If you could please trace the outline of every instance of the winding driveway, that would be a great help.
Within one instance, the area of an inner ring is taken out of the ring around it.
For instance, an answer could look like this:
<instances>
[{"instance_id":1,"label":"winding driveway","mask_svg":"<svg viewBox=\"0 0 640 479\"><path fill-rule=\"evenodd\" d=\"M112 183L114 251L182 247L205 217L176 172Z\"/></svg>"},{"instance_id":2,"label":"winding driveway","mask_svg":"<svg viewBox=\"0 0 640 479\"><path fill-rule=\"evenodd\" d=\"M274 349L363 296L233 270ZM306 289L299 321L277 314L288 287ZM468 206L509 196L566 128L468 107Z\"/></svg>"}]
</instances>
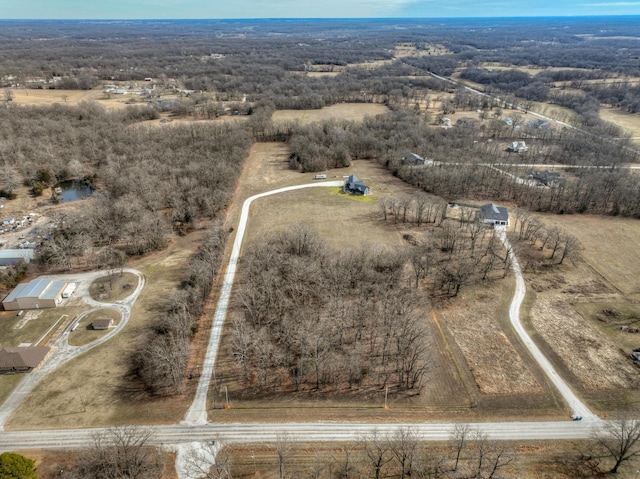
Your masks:
<instances>
[{"instance_id":1,"label":"winding driveway","mask_svg":"<svg viewBox=\"0 0 640 479\"><path fill-rule=\"evenodd\" d=\"M520 266L507 237L504 227L496 227L498 235L509 255L514 273L516 284L514 296L509 311L510 321L512 326L533 357L560 393L571 410L573 415L582 417L584 420L595 421L599 421L599 419L574 393L567 383L562 379L553 366L527 333L521 323L519 314L521 305L524 299L526 291L525 285Z\"/></svg>"}]
</instances>

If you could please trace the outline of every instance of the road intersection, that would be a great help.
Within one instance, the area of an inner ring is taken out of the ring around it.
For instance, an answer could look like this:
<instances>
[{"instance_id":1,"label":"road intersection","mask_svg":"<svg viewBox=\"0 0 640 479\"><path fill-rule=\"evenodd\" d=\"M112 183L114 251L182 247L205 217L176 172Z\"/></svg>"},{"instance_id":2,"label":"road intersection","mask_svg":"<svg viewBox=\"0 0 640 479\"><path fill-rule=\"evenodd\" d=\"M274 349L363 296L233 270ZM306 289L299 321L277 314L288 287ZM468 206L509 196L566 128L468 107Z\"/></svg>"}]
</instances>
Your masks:
<instances>
[{"instance_id":1,"label":"road intersection","mask_svg":"<svg viewBox=\"0 0 640 479\"><path fill-rule=\"evenodd\" d=\"M224 274L221 294L217 306L200 380L194 400L181 424L148 427L153 431L152 444L179 451L195 443L209 443L213 440L229 443L264 443L275 442L279 435L285 434L293 441L318 442L347 441L356 440L375 431L384 434L391 434L400 428L409 428L423 441L447 441L451 436L455 423L348 423L321 422L303 423L207 423L207 394L213 373L221 335L252 202L264 197L310 187L340 187L343 181L312 183L282 188L255 195L245 201L228 265ZM584 439L591 435L593 429L604 424L573 392L530 338L519 321L519 309L525 294L525 285L519 265L503 229L497 229L498 234L510 256L516 280L516 289L510 311L510 320L520 338L563 397L572 413L583 417L586 421L488 422L469 424L491 439L508 440ZM86 429L0 432L0 451L32 449L75 448L85 447L95 433L105 429ZM35 384L28 389L17 391L0 408L0 426L4 422ZM78 354L56 361L42 369L44 375ZM130 309L145 281L140 276L138 288L126 302ZM178 459L176 467L180 477L186 479L183 465ZM123 315L123 321L109 337L122 329L128 318Z\"/></svg>"}]
</instances>

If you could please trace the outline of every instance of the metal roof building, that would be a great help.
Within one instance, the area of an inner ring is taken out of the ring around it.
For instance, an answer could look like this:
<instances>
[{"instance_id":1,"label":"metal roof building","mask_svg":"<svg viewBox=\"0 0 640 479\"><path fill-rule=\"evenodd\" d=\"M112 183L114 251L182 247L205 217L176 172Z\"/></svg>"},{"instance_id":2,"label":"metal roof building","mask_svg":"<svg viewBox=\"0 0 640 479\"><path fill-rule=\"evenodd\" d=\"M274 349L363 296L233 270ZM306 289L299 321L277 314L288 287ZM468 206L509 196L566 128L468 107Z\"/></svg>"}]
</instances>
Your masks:
<instances>
[{"instance_id":1,"label":"metal roof building","mask_svg":"<svg viewBox=\"0 0 640 479\"><path fill-rule=\"evenodd\" d=\"M0 251L0 266L14 265L21 260L27 263L34 259L34 253L33 249L5 249Z\"/></svg>"},{"instance_id":2,"label":"metal roof building","mask_svg":"<svg viewBox=\"0 0 640 479\"><path fill-rule=\"evenodd\" d=\"M2 302L5 310L10 310L35 309L56 307L62 300L62 294L68 284L64 281L56 281L45 278L39 278L26 283L19 284Z\"/></svg>"}]
</instances>

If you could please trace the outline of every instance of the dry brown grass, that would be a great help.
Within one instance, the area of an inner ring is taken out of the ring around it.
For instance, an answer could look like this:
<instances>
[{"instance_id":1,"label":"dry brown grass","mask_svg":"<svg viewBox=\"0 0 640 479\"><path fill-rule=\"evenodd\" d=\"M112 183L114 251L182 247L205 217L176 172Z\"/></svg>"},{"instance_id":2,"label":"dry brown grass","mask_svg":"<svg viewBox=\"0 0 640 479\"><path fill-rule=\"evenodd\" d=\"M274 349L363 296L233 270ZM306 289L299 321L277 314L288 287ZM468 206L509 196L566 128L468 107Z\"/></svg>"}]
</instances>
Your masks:
<instances>
[{"instance_id":1,"label":"dry brown grass","mask_svg":"<svg viewBox=\"0 0 640 479\"><path fill-rule=\"evenodd\" d=\"M314 122L332 120L342 120L361 121L367 116L373 116L388 111L387 107L383 105L374 103L342 103L315 110L279 110L274 112L272 116L272 121L296 121L302 124L309 124Z\"/></svg>"},{"instance_id":2,"label":"dry brown grass","mask_svg":"<svg viewBox=\"0 0 640 479\"><path fill-rule=\"evenodd\" d=\"M205 230L199 230L187 236L175 238L167 249L132 262L130 266L141 271L147 280L145 287L133 308L130 320L125 329L110 340L62 366L42 380L11 417L6 427L10 429L88 427L133 424L176 423L182 418L191 401L190 391L194 384L189 383L183 396L161 399L150 398L128 380L129 365L127 360L142 340L142 335L158 313L158 302L167 292L177 287L183 277L186 264L200 243Z\"/></svg>"},{"instance_id":3,"label":"dry brown grass","mask_svg":"<svg viewBox=\"0 0 640 479\"><path fill-rule=\"evenodd\" d=\"M38 106L45 106L57 103L61 104L76 105L82 102L90 101L94 101L104 106L109 109L118 109L127 107L127 101L132 100L133 96L126 95L117 97L114 95L108 100L101 89L85 90L44 90L17 89L11 89L13 98L12 102L16 104ZM135 99L138 99L136 95Z\"/></svg>"},{"instance_id":4,"label":"dry brown grass","mask_svg":"<svg viewBox=\"0 0 640 479\"><path fill-rule=\"evenodd\" d=\"M508 309L513 292L513 281L498 283L489 291L482 287L463 290L460 300L468 308L461 308L457 301L450 307L443 310L441 314L462 352L474 377L480 393L488 395L521 394L538 394L544 391L527 365L503 330L501 318L508 315Z\"/></svg>"},{"instance_id":5,"label":"dry brown grass","mask_svg":"<svg viewBox=\"0 0 640 479\"><path fill-rule=\"evenodd\" d=\"M597 271L606 281L625 294L632 295L635 299L640 299L640 282L637 273L640 269L640 255L638 255L637 241L640 236L640 223L637 219L608 217L585 215L545 215L541 217L547 225L560 227L579 239L584 247L582 255L589 265Z\"/></svg>"},{"instance_id":6,"label":"dry brown grass","mask_svg":"<svg viewBox=\"0 0 640 479\"><path fill-rule=\"evenodd\" d=\"M114 320L113 327L117 326L121 318L121 316L119 312L115 310L106 308L93 311L80 320L76 329L76 330L69 334L69 344L76 346L87 344L99 339L109 332L109 330L95 330L90 326L94 320L100 318L110 318Z\"/></svg>"},{"instance_id":7,"label":"dry brown grass","mask_svg":"<svg viewBox=\"0 0 640 479\"><path fill-rule=\"evenodd\" d=\"M599 114L603 120L611 122L615 124L621 128L631 136L635 144L640 144L640 115L629 113L618 108L606 107L600 107Z\"/></svg>"}]
</instances>

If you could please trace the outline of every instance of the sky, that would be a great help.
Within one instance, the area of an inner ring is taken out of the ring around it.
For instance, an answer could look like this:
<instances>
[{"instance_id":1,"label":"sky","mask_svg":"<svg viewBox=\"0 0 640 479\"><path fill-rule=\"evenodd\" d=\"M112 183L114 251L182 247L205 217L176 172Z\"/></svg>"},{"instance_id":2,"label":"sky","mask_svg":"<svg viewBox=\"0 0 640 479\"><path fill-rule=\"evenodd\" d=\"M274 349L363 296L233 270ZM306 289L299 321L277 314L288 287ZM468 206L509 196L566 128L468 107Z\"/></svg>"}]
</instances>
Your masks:
<instances>
[{"instance_id":1,"label":"sky","mask_svg":"<svg viewBox=\"0 0 640 479\"><path fill-rule=\"evenodd\" d=\"M286 18L383 18L417 17L422 18L447 17L498 17L553 16L628 15L640 15L640 0L521 0L517 1L511 0L31 0L24 2L17 0L0 0L0 18L5 19L199 19Z\"/></svg>"}]
</instances>

